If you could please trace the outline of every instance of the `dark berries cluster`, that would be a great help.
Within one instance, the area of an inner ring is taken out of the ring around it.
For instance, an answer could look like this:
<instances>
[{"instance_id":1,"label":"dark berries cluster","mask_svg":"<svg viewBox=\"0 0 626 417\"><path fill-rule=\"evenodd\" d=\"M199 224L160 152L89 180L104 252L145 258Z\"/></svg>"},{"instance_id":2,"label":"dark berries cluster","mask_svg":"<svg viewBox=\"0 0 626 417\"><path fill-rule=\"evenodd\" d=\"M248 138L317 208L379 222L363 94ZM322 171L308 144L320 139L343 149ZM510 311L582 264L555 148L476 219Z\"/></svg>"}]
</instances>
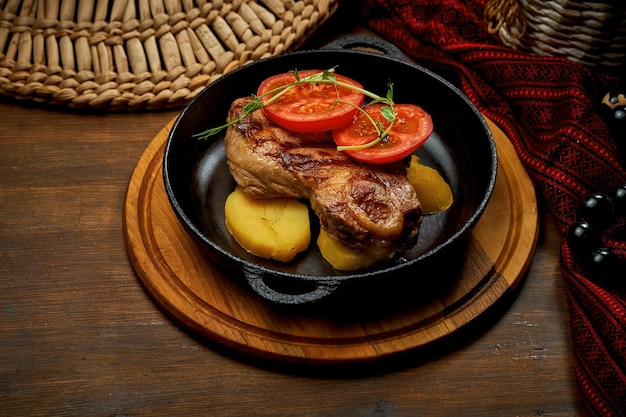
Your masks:
<instances>
[{"instance_id":1,"label":"dark berries cluster","mask_svg":"<svg viewBox=\"0 0 626 417\"><path fill-rule=\"evenodd\" d=\"M615 120L626 121L626 94L612 91L606 94L603 98L602 102L609 110L609 116Z\"/></svg>"},{"instance_id":2,"label":"dark berries cluster","mask_svg":"<svg viewBox=\"0 0 626 417\"><path fill-rule=\"evenodd\" d=\"M618 188L610 195L602 193L595 193L585 197L579 208L577 215L578 221L568 228L566 239L569 248L591 278L596 280L598 284L610 287L626 288L626 260L619 257L612 251L602 245L601 236L603 231L615 222L618 218L626 215L626 183Z\"/></svg>"},{"instance_id":3,"label":"dark berries cluster","mask_svg":"<svg viewBox=\"0 0 626 417\"><path fill-rule=\"evenodd\" d=\"M626 164L626 88L621 88L606 93L602 99L601 113L616 143L622 163Z\"/></svg>"}]
</instances>

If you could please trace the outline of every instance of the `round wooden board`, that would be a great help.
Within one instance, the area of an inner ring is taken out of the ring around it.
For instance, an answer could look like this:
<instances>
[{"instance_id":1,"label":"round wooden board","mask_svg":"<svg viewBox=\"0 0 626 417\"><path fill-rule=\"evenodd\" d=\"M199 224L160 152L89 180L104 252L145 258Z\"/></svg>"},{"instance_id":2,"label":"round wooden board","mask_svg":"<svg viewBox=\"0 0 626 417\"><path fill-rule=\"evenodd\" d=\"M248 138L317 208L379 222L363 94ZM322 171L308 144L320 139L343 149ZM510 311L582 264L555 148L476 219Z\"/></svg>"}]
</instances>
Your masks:
<instances>
[{"instance_id":1,"label":"round wooden board","mask_svg":"<svg viewBox=\"0 0 626 417\"><path fill-rule=\"evenodd\" d=\"M534 189L521 164L512 145L499 128L489 122L496 141L499 158L498 178L494 192L486 211L470 235L466 255L460 261L458 276L452 277L451 284L431 297L425 296L409 308L370 314L366 317L338 318L332 315L299 313L269 304L219 271L179 223L171 208L164 188L161 170L163 151L173 120L151 142L137 164L129 183L124 209L124 234L129 257L145 289L159 306L177 322L190 330L243 353L267 359L310 364L340 364L370 361L418 348L451 334L483 313L520 282L529 264L536 245L538 226L538 215Z\"/></svg>"}]
</instances>

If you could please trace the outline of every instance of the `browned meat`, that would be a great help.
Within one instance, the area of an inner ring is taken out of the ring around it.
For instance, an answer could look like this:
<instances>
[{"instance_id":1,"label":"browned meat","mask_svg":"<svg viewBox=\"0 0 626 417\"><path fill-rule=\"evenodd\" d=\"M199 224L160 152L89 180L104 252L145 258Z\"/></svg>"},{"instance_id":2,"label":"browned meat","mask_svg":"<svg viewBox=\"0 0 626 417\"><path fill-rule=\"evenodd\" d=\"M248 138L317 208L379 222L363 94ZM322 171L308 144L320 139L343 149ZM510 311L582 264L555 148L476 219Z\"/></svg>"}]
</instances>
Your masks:
<instances>
[{"instance_id":1,"label":"browned meat","mask_svg":"<svg viewBox=\"0 0 626 417\"><path fill-rule=\"evenodd\" d=\"M309 199L312 208L320 219L320 224L330 235L347 246L383 259L415 243L421 220L421 207L414 190L406 178L406 171L403 165L385 166L376 166L359 163L336 149L330 134L299 134L282 129L268 120L260 110L231 127L226 132L225 148L230 170L238 185L248 194L254 197L266 197L289 196ZM237 118L248 98L233 101L229 115L229 121Z\"/></svg>"}]
</instances>

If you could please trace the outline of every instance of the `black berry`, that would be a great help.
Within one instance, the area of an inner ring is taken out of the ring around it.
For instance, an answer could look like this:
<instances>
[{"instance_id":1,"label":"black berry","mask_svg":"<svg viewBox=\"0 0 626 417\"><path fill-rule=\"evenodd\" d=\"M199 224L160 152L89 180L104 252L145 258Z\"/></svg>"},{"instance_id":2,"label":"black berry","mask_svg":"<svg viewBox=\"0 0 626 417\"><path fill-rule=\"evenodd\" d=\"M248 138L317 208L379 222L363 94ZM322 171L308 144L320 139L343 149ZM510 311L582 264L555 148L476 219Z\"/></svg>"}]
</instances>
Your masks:
<instances>
[{"instance_id":1,"label":"black berry","mask_svg":"<svg viewBox=\"0 0 626 417\"><path fill-rule=\"evenodd\" d=\"M613 203L608 195L601 193L595 193L585 197L580 207L579 206L578 218L585 221L598 228L603 229L614 221L615 216Z\"/></svg>"},{"instance_id":2,"label":"black berry","mask_svg":"<svg viewBox=\"0 0 626 417\"><path fill-rule=\"evenodd\" d=\"M618 216L622 216L626 215L626 184L623 184L615 190L612 197L615 213Z\"/></svg>"},{"instance_id":3,"label":"black berry","mask_svg":"<svg viewBox=\"0 0 626 417\"><path fill-rule=\"evenodd\" d=\"M570 249L575 256L581 256L590 253L591 250L600 244L600 236L598 231L589 223L585 221L580 221L573 224L568 228L566 236L566 241Z\"/></svg>"},{"instance_id":4,"label":"black berry","mask_svg":"<svg viewBox=\"0 0 626 417\"><path fill-rule=\"evenodd\" d=\"M622 284L623 278L623 272L624 266L620 258L608 248L600 247L593 250L590 254L584 266L592 279L599 284L602 285L614 286Z\"/></svg>"}]
</instances>

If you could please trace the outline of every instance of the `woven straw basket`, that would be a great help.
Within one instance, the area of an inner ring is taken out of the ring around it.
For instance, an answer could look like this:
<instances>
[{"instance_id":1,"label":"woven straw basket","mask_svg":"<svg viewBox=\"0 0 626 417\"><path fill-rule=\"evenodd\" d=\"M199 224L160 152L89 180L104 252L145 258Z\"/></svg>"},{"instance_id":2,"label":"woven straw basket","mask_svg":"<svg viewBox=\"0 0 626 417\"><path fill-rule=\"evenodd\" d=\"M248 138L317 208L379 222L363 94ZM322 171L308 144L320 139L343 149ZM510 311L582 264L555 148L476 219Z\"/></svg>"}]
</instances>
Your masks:
<instances>
[{"instance_id":1,"label":"woven straw basket","mask_svg":"<svg viewBox=\"0 0 626 417\"><path fill-rule=\"evenodd\" d=\"M591 1L549 0L488 0L485 12L491 31L498 34L503 42L508 46L542 56L561 56L601 70L621 70L626 73L626 0Z\"/></svg>"},{"instance_id":2,"label":"woven straw basket","mask_svg":"<svg viewBox=\"0 0 626 417\"><path fill-rule=\"evenodd\" d=\"M241 0L227 1L179 0L0 0L0 94L23 100L65 105L76 108L111 109L155 109L181 106L187 103L204 87L220 76L246 63L296 49L337 9L337 0Z\"/></svg>"}]
</instances>

